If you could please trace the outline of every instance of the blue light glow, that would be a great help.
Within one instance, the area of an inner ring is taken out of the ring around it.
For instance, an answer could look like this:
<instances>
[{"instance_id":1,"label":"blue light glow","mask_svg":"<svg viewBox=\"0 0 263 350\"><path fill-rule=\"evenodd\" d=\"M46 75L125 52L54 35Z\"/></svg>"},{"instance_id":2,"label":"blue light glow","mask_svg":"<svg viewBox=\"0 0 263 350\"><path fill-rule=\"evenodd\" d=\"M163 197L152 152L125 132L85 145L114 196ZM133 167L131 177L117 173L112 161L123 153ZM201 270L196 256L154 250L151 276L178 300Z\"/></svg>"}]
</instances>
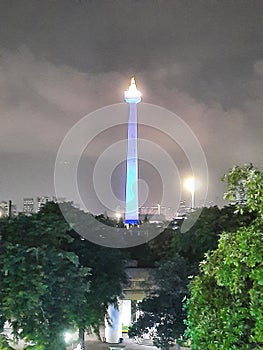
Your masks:
<instances>
[{"instance_id":1,"label":"blue light glow","mask_svg":"<svg viewBox=\"0 0 263 350\"><path fill-rule=\"evenodd\" d=\"M134 224L138 223L139 219L138 208L138 165L137 142L137 109L136 102L132 102L134 103L129 103L129 111L128 134L127 150L126 177L126 191L125 196L126 200L125 217L125 224Z\"/></svg>"}]
</instances>

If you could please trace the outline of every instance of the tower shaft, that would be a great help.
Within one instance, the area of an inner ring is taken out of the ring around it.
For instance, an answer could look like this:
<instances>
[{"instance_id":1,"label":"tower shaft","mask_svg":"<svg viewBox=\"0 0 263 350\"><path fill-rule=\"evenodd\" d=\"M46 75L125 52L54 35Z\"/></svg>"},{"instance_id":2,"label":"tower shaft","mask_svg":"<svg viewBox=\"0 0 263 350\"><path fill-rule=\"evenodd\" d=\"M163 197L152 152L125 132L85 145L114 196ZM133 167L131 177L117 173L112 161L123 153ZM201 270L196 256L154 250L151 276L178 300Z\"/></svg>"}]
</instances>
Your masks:
<instances>
[{"instance_id":1,"label":"tower shaft","mask_svg":"<svg viewBox=\"0 0 263 350\"><path fill-rule=\"evenodd\" d=\"M138 131L137 118L137 103L129 103L129 110L128 133L127 155L126 172L126 194L125 223L128 224L134 224L138 223L139 219L138 208L138 162L137 135Z\"/></svg>"},{"instance_id":2,"label":"tower shaft","mask_svg":"<svg viewBox=\"0 0 263 350\"><path fill-rule=\"evenodd\" d=\"M137 90L135 80L133 76L129 88L125 93L124 97L126 102L129 103L129 109L128 132L127 151L126 174L126 186L125 199L126 203L125 210L125 224L137 224L139 220L138 205L138 154L137 135L138 131L137 116L137 105L141 100L141 93Z\"/></svg>"}]
</instances>

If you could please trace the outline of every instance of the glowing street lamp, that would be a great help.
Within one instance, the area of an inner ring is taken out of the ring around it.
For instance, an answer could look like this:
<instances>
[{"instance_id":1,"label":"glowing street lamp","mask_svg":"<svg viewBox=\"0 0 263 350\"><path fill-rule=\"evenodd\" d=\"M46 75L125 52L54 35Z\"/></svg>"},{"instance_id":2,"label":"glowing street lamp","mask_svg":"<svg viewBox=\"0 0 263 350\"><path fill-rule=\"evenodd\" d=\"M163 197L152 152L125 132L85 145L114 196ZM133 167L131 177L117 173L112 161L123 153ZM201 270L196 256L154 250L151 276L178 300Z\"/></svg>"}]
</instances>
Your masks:
<instances>
[{"instance_id":1,"label":"glowing street lamp","mask_svg":"<svg viewBox=\"0 0 263 350\"><path fill-rule=\"evenodd\" d=\"M67 344L71 343L71 347L73 350L73 341L72 343L73 338L73 334L69 332L65 332L64 335L64 339L66 344Z\"/></svg>"},{"instance_id":2,"label":"glowing street lamp","mask_svg":"<svg viewBox=\"0 0 263 350\"><path fill-rule=\"evenodd\" d=\"M65 342L68 343L72 338L72 334L69 332L65 332L64 335Z\"/></svg>"},{"instance_id":3,"label":"glowing street lamp","mask_svg":"<svg viewBox=\"0 0 263 350\"><path fill-rule=\"evenodd\" d=\"M185 188L189 191L191 192L191 209L194 209L195 205L195 191L197 186L196 186L197 184L196 179L193 177L189 177L191 178L186 179L184 183Z\"/></svg>"}]
</instances>

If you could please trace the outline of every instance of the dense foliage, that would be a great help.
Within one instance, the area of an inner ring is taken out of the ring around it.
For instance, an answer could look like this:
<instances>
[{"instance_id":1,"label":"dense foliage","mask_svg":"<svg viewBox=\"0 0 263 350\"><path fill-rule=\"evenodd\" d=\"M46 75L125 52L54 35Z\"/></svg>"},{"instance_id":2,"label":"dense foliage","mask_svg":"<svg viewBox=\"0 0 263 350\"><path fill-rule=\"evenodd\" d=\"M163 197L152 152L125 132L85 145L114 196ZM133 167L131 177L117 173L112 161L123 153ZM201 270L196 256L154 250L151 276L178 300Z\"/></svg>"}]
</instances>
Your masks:
<instances>
[{"instance_id":1,"label":"dense foliage","mask_svg":"<svg viewBox=\"0 0 263 350\"><path fill-rule=\"evenodd\" d=\"M139 307L142 314L138 321L134 323L129 332L131 336L139 336L145 333L150 333L156 345L162 349L168 349L170 345L183 336L185 328L185 324L186 312L183 307L182 300L189 296L189 283L192 277L199 274L199 264L204 259L206 252L215 250L218 246L218 242L221 235L225 230L233 234L241 227L250 225L256 219L256 213L242 207L242 212L236 213L237 209L237 205L229 205L220 209L216 206L213 207L203 208L194 225L185 233L182 229L181 222L172 222L163 233L141 248L148 254L148 261L145 260L145 255L143 255L143 263L149 264L145 266L156 266L157 261L157 267L150 283L154 286L149 296L143 300ZM196 213L192 213L186 220L196 220Z\"/></svg>"},{"instance_id":2,"label":"dense foliage","mask_svg":"<svg viewBox=\"0 0 263 350\"><path fill-rule=\"evenodd\" d=\"M238 211L243 212L245 208L253 213L254 219L249 225L241 227L234 233L225 232L220 237L218 249L207 254L205 261L201 265L201 275L195 278L191 285L191 296L188 303L188 334L191 339L193 349L233 350L262 349L263 345L263 243L262 227L263 223L263 173L251 166L235 167L224 177L228 182L228 191L225 198L238 201Z\"/></svg>"},{"instance_id":3,"label":"dense foliage","mask_svg":"<svg viewBox=\"0 0 263 350\"><path fill-rule=\"evenodd\" d=\"M169 349L170 346L174 344L175 339L180 337L184 330L184 325L183 321L186 315L183 309L183 301L188 292L187 288L189 271L187 261L178 255L172 259L161 264L153 270L149 284L151 287L151 291L148 297L143 300L140 304L139 307L141 314L137 322L133 324L129 331L129 336L141 336L145 333L148 333L153 340L155 345L162 349Z\"/></svg>"},{"instance_id":4,"label":"dense foliage","mask_svg":"<svg viewBox=\"0 0 263 350\"><path fill-rule=\"evenodd\" d=\"M189 261L192 264L199 264L199 262L203 260L204 254L210 250L216 250L220 236L224 231L233 232L244 225L248 225L253 219L254 215L246 210L241 213L236 214L236 205L229 205L222 208L215 207L202 208L200 215L195 223L186 233L179 229L175 231L172 237L172 241L170 246L173 254L179 254ZM192 220L191 215L187 220Z\"/></svg>"},{"instance_id":5,"label":"dense foliage","mask_svg":"<svg viewBox=\"0 0 263 350\"><path fill-rule=\"evenodd\" d=\"M122 293L123 285L127 283L127 277L125 272L125 268L127 257L121 250L99 246L89 241L81 239L74 231L70 234L77 237L70 245L70 248L78 255L80 263L84 266L89 266L91 269L91 273L89 277L89 292L86 296L86 302L84 308L82 307L81 312L83 316L83 328L87 328L91 327L99 337L99 327L104 324L105 317L109 304L117 304L118 298Z\"/></svg>"},{"instance_id":6,"label":"dense foliage","mask_svg":"<svg viewBox=\"0 0 263 350\"><path fill-rule=\"evenodd\" d=\"M39 213L28 216L23 215L13 218L0 220L0 276L1 280L0 303L1 329L7 320L12 326L15 339L24 339L31 342L31 347L40 350L65 348L64 333L67 329L82 328L92 326L97 329L99 324L104 321L104 317L108 305L116 300L117 296L121 294L122 284L125 280L123 255L119 252L100 247L81 239L64 219L60 212L58 205L49 202ZM75 208L75 215L83 215Z\"/></svg>"}]
</instances>

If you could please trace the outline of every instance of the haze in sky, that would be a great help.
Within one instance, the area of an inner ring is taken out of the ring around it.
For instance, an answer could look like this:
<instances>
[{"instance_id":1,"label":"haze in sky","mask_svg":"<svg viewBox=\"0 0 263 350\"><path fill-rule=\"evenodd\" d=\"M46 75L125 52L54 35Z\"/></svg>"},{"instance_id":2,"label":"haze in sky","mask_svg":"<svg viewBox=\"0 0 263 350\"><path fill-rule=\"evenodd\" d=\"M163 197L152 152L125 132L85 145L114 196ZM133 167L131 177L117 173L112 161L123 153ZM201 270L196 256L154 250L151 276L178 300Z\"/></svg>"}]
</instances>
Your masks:
<instances>
[{"instance_id":1,"label":"haze in sky","mask_svg":"<svg viewBox=\"0 0 263 350\"><path fill-rule=\"evenodd\" d=\"M0 6L0 200L12 199L21 210L22 197L54 194L54 166L58 149L67 132L86 115L101 108L123 102L123 92L127 89L130 77L134 74L144 102L165 108L180 117L187 124L198 140L205 154L209 176L207 200L223 205L222 197L225 187L219 179L232 166L251 162L262 170L263 128L263 57L262 53L263 17L263 2L259 0L226 1L200 0L127 0L91 1L63 0L52 1L2 0ZM103 206L96 198L96 192L93 187L93 170L99 156L112 145L126 137L127 111L123 105L123 125L115 125L97 134L97 119L92 120L90 126L94 131L94 138L84 151L79 166L79 184L81 193L94 203L93 212L103 212ZM180 178L190 173L191 165L177 141L164 133L161 126L159 130L144 125L139 127L139 135L164 149L174 161ZM148 185L142 189L149 193L148 204L156 204L161 200L164 177L150 162L141 160L140 176ZM125 167L122 159L110 178L115 195L123 197ZM189 194L182 192L181 197L189 200ZM175 189L181 186L175 178ZM110 112L108 118L114 118Z\"/></svg>"}]
</instances>

